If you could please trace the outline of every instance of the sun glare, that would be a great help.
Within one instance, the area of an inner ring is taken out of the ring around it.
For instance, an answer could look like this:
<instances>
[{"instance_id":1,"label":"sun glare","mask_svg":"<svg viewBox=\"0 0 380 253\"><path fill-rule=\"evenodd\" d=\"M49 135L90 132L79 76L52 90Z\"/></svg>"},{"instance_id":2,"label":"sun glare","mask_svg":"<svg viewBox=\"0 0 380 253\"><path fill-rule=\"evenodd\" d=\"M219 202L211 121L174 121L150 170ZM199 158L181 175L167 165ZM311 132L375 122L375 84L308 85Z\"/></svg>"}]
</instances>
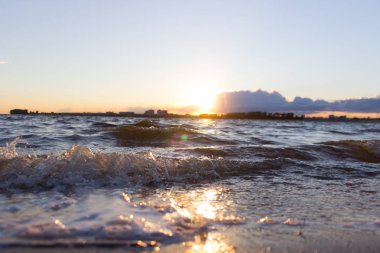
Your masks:
<instances>
[{"instance_id":1,"label":"sun glare","mask_svg":"<svg viewBox=\"0 0 380 253\"><path fill-rule=\"evenodd\" d=\"M207 84L197 84L192 87L188 94L188 103L192 105L194 105L198 107L198 111L194 112L194 114L210 113L214 113L213 108L215 103L216 97L222 90L216 86Z\"/></svg>"}]
</instances>

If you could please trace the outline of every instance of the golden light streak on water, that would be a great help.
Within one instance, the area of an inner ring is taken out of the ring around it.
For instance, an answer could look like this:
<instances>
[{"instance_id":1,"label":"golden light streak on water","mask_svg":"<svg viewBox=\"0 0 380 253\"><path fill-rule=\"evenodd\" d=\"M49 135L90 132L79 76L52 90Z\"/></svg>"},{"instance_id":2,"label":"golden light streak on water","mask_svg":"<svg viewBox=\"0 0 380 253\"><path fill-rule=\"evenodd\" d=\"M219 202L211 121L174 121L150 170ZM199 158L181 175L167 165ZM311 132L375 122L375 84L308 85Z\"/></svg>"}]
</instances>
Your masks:
<instances>
[{"instance_id":1,"label":"golden light streak on water","mask_svg":"<svg viewBox=\"0 0 380 253\"><path fill-rule=\"evenodd\" d=\"M183 192L180 194L174 194L170 193L163 199L167 199L171 208L176 212L166 215L166 219L171 220L176 219L176 215L187 218L196 223L215 222L222 224L241 224L245 223L245 218L237 216L232 213L234 204L230 199L224 197L225 193L223 192L226 190L221 187L214 187L195 191Z\"/></svg>"},{"instance_id":2,"label":"golden light streak on water","mask_svg":"<svg viewBox=\"0 0 380 253\"><path fill-rule=\"evenodd\" d=\"M218 217L218 213L223 213L224 208L225 210L224 202L216 201L217 195L221 194L221 190L213 189L208 189L200 192L192 191L188 193L184 196L174 196L169 198L171 207L176 210L178 214L184 217L189 218L195 220L203 218L214 220Z\"/></svg>"},{"instance_id":3,"label":"golden light streak on water","mask_svg":"<svg viewBox=\"0 0 380 253\"><path fill-rule=\"evenodd\" d=\"M189 243L191 244L191 248L185 252L190 253L233 253L235 252L235 248L222 239L220 235L216 234L209 234L205 236L205 237L201 235L196 237L194 241L195 242Z\"/></svg>"},{"instance_id":4,"label":"golden light streak on water","mask_svg":"<svg viewBox=\"0 0 380 253\"><path fill-rule=\"evenodd\" d=\"M219 208L223 208L219 203L215 203L216 191L214 190L206 190L203 195L200 202L196 203L195 204L196 208L196 212L197 214L209 219L215 219L216 215L217 208L216 206L217 204Z\"/></svg>"}]
</instances>

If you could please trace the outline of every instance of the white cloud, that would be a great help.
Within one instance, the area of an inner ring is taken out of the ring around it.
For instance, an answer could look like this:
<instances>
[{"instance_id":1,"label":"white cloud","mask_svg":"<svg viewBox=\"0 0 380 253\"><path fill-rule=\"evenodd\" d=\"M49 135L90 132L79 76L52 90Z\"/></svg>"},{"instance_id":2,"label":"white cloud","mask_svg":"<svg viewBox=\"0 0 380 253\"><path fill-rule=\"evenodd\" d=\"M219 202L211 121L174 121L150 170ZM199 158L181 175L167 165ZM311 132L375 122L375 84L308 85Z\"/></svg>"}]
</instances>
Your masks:
<instances>
[{"instance_id":1,"label":"white cloud","mask_svg":"<svg viewBox=\"0 0 380 253\"><path fill-rule=\"evenodd\" d=\"M284 97L278 92L269 92L261 90L255 91L246 91L224 92L217 97L215 110L222 113L237 112L263 111L270 112L303 111L307 112L318 111L340 111L351 112L374 113L380 111L380 97L374 98L348 99L341 100L330 102L323 100L314 100L307 98L296 97L293 101L286 101Z\"/></svg>"},{"instance_id":2,"label":"white cloud","mask_svg":"<svg viewBox=\"0 0 380 253\"><path fill-rule=\"evenodd\" d=\"M0 60L0 65L3 64L7 64L9 62L2 60Z\"/></svg>"}]
</instances>

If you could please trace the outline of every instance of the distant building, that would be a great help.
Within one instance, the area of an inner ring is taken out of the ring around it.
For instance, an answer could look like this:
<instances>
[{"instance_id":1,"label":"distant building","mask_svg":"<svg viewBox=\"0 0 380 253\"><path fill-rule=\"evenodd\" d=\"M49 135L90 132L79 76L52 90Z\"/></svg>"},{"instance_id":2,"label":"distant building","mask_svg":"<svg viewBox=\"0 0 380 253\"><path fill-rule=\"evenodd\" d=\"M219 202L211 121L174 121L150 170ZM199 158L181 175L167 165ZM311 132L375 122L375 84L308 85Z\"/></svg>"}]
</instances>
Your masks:
<instances>
[{"instance_id":1,"label":"distant building","mask_svg":"<svg viewBox=\"0 0 380 253\"><path fill-rule=\"evenodd\" d=\"M107 112L106 111L106 115L115 115L115 113L111 111Z\"/></svg>"},{"instance_id":2,"label":"distant building","mask_svg":"<svg viewBox=\"0 0 380 253\"><path fill-rule=\"evenodd\" d=\"M285 116L286 119L293 119L294 117L294 113L286 113Z\"/></svg>"},{"instance_id":3,"label":"distant building","mask_svg":"<svg viewBox=\"0 0 380 253\"><path fill-rule=\"evenodd\" d=\"M168 111L166 110L158 110L157 112L157 116L164 117L168 115Z\"/></svg>"},{"instance_id":4,"label":"distant building","mask_svg":"<svg viewBox=\"0 0 380 253\"><path fill-rule=\"evenodd\" d=\"M347 116L346 115L338 116L333 115L329 115L328 119L329 118L331 120L338 119L343 120L347 119Z\"/></svg>"},{"instance_id":5,"label":"distant building","mask_svg":"<svg viewBox=\"0 0 380 253\"><path fill-rule=\"evenodd\" d=\"M155 116L155 111L151 109L152 110L148 110L144 112L144 115L150 117Z\"/></svg>"},{"instance_id":6,"label":"distant building","mask_svg":"<svg viewBox=\"0 0 380 253\"><path fill-rule=\"evenodd\" d=\"M26 109L12 109L14 110L10 110L10 114L28 114L28 110Z\"/></svg>"},{"instance_id":7,"label":"distant building","mask_svg":"<svg viewBox=\"0 0 380 253\"><path fill-rule=\"evenodd\" d=\"M135 112L119 112L119 115L122 116L132 117L135 116Z\"/></svg>"}]
</instances>

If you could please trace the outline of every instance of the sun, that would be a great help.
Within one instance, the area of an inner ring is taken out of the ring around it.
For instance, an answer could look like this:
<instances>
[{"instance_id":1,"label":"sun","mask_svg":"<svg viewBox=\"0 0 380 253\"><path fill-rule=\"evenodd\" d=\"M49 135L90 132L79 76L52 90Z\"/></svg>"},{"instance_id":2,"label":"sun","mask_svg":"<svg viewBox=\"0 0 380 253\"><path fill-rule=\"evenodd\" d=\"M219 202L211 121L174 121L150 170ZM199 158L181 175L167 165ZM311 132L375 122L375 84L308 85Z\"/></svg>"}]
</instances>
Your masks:
<instances>
[{"instance_id":1,"label":"sun","mask_svg":"<svg viewBox=\"0 0 380 253\"><path fill-rule=\"evenodd\" d=\"M187 95L187 104L197 106L198 110L194 112L194 114L213 113L213 108L215 103L216 97L222 90L218 87L213 85L205 84L198 83L198 84L193 85L190 89Z\"/></svg>"}]
</instances>

